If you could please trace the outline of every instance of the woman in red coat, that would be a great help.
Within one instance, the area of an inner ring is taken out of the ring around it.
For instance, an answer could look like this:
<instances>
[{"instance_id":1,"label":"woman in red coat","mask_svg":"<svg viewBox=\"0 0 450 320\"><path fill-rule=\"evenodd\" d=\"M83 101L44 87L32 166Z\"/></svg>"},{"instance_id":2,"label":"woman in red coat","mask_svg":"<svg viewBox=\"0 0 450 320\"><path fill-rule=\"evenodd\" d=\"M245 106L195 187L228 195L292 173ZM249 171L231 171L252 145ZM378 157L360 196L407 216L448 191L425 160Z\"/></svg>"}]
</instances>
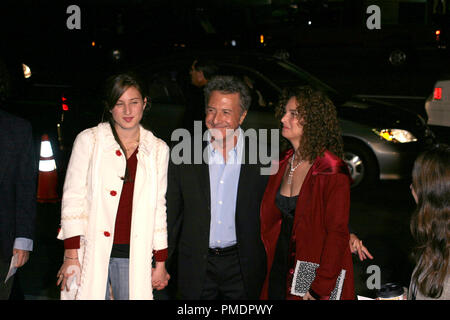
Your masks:
<instances>
[{"instance_id":1,"label":"woman in red coat","mask_svg":"<svg viewBox=\"0 0 450 320\"><path fill-rule=\"evenodd\" d=\"M281 99L277 115L281 116L282 136L290 142L292 148L281 155L278 172L270 177L261 205L261 226L262 238L267 254L267 273L261 296L262 299L290 299L294 300L331 299L354 299L353 264L349 245L349 232L348 228L351 179L346 165L341 158L343 154L342 139L334 105L323 93L309 87L300 87L289 91L285 91Z\"/></svg>"}]
</instances>

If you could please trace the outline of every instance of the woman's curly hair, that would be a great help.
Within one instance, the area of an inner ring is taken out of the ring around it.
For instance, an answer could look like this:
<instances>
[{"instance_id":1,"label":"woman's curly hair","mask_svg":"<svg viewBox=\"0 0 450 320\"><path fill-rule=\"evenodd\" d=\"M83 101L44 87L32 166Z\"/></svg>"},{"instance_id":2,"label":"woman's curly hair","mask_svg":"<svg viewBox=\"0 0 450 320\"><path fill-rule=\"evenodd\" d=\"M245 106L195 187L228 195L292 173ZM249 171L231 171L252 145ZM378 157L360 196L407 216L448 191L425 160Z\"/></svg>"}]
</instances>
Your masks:
<instances>
[{"instance_id":1,"label":"woman's curly hair","mask_svg":"<svg viewBox=\"0 0 450 320\"><path fill-rule=\"evenodd\" d=\"M297 103L298 119L304 121L303 130L299 149L297 152L299 157L312 162L319 156L323 156L324 150L329 150L337 156L343 158L343 144L339 122L337 118L337 111L332 101L321 91L309 86L302 86L300 87L288 88L283 91L278 105L276 109L276 117L281 120L285 112L285 106L292 97L295 97Z\"/></svg>"}]
</instances>

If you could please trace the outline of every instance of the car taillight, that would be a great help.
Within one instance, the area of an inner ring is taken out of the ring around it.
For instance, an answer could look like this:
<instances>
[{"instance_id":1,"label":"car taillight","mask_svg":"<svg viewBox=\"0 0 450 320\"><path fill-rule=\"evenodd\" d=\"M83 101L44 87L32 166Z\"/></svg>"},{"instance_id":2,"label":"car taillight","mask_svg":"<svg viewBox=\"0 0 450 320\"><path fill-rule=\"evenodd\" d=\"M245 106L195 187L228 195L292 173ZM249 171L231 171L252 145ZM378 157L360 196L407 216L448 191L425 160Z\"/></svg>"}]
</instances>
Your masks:
<instances>
[{"instance_id":1,"label":"car taillight","mask_svg":"<svg viewBox=\"0 0 450 320\"><path fill-rule=\"evenodd\" d=\"M442 96L442 88L438 87L436 87L435 89L434 87L434 92L433 96L434 100L441 100Z\"/></svg>"},{"instance_id":2,"label":"car taillight","mask_svg":"<svg viewBox=\"0 0 450 320\"><path fill-rule=\"evenodd\" d=\"M440 41L440 37L441 31L440 30L436 30L435 33L436 42L439 42Z\"/></svg>"},{"instance_id":3,"label":"car taillight","mask_svg":"<svg viewBox=\"0 0 450 320\"><path fill-rule=\"evenodd\" d=\"M67 97L66 99L63 95L62 97L62 107L63 111L68 111L69 109L69 107L67 103Z\"/></svg>"}]
</instances>

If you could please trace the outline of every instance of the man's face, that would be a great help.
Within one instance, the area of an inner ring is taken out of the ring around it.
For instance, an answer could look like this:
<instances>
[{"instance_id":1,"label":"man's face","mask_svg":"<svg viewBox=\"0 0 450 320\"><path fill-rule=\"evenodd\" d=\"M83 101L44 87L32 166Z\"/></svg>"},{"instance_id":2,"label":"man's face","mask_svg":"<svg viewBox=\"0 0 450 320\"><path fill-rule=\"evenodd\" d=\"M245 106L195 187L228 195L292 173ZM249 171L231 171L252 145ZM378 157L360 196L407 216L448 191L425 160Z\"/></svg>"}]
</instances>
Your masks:
<instances>
[{"instance_id":1,"label":"man's face","mask_svg":"<svg viewBox=\"0 0 450 320\"><path fill-rule=\"evenodd\" d=\"M213 91L210 96L206 110L206 114L205 123L215 140L222 141L225 137L233 135L234 131L240 126L245 118L247 111L242 112L240 104L240 94L238 93L226 94L219 91Z\"/></svg>"},{"instance_id":2,"label":"man's face","mask_svg":"<svg viewBox=\"0 0 450 320\"><path fill-rule=\"evenodd\" d=\"M203 85L206 84L206 80L204 76L203 72L195 69L195 64L196 66L197 61L194 61L191 67L190 72L191 78L191 82L194 86L199 87L205 86Z\"/></svg>"}]
</instances>

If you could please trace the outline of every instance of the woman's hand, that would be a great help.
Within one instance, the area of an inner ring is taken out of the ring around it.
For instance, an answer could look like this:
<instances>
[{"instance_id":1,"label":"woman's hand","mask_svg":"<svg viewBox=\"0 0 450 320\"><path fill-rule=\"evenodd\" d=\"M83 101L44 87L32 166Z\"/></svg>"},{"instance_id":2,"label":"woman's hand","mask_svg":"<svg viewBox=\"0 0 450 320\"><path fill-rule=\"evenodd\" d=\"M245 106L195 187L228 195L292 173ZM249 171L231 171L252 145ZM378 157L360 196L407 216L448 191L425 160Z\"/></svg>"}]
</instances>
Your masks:
<instances>
[{"instance_id":1,"label":"woman's hand","mask_svg":"<svg viewBox=\"0 0 450 320\"><path fill-rule=\"evenodd\" d=\"M373 257L365 246L363 245L362 240L359 239L355 234L351 233L350 235L350 239L349 243L350 245L350 249L352 253L356 253L357 252L359 257L361 261L365 260L366 258L373 259Z\"/></svg>"},{"instance_id":2,"label":"woman's hand","mask_svg":"<svg viewBox=\"0 0 450 320\"><path fill-rule=\"evenodd\" d=\"M152 268L152 287L157 290L161 290L165 288L168 284L169 278L170 280L170 276L167 272L165 266L165 262L156 262L156 264L155 268Z\"/></svg>"},{"instance_id":3,"label":"woman's hand","mask_svg":"<svg viewBox=\"0 0 450 320\"><path fill-rule=\"evenodd\" d=\"M303 297L303 300L316 300L315 297L314 299L308 291Z\"/></svg>"},{"instance_id":4,"label":"woman's hand","mask_svg":"<svg viewBox=\"0 0 450 320\"><path fill-rule=\"evenodd\" d=\"M61 283L61 292L65 287L68 292L74 279L79 287L81 283L81 266L78 259L78 254L77 249L66 249L64 255L64 260L63 264L57 274L57 281L56 285L59 286Z\"/></svg>"}]
</instances>

